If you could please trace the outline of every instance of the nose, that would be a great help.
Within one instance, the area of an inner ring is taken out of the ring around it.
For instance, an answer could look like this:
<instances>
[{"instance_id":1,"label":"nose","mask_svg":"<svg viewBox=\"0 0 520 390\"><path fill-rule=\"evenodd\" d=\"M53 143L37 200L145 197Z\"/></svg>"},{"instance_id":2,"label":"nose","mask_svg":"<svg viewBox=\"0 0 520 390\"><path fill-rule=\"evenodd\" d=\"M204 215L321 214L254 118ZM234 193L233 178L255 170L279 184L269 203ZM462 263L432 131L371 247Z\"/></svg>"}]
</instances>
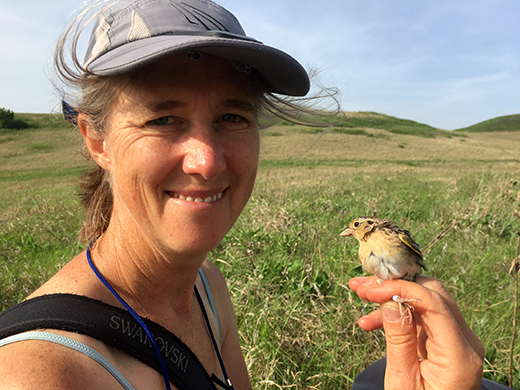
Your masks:
<instances>
[{"instance_id":1,"label":"nose","mask_svg":"<svg viewBox=\"0 0 520 390\"><path fill-rule=\"evenodd\" d=\"M226 163L223 148L218 141L217 135L205 133L200 134L191 134L185 142L185 152L182 165L184 173L191 175L200 175L206 180L213 179L226 169Z\"/></svg>"}]
</instances>

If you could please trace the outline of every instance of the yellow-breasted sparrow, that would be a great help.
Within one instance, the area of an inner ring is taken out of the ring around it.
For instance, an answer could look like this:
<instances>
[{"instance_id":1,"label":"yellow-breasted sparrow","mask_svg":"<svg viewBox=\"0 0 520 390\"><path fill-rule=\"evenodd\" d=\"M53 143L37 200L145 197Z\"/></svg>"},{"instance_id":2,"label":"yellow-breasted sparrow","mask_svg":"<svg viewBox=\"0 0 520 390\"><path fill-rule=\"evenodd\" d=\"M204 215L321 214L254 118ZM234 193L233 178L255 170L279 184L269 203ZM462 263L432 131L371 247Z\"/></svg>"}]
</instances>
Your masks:
<instances>
[{"instance_id":1,"label":"yellow-breasted sparrow","mask_svg":"<svg viewBox=\"0 0 520 390\"><path fill-rule=\"evenodd\" d=\"M359 242L359 259L364 270L376 276L378 283L391 279L402 279L415 282L416 277L426 268L423 262L423 257L418 245L413 239L408 231L400 228L390 221L372 217L360 217L353 220L347 228L341 232L339 236L354 236ZM408 318L411 325L413 307L407 302L414 302L418 299L406 299L394 295L393 300L398 302L403 318Z\"/></svg>"}]
</instances>

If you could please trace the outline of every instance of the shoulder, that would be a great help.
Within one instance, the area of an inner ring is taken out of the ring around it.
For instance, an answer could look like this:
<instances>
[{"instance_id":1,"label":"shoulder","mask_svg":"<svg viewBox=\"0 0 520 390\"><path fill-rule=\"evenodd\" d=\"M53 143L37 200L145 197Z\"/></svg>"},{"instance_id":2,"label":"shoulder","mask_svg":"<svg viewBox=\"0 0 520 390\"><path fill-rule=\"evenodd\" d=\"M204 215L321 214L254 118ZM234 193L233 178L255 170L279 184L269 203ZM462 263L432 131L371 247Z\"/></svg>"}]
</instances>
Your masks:
<instances>
[{"instance_id":1,"label":"shoulder","mask_svg":"<svg viewBox=\"0 0 520 390\"><path fill-rule=\"evenodd\" d=\"M201 268L205 275L212 293L216 299L220 294L229 295L227 283L225 277L217 266L209 260L205 260L202 265Z\"/></svg>"},{"instance_id":2,"label":"shoulder","mask_svg":"<svg viewBox=\"0 0 520 390\"><path fill-rule=\"evenodd\" d=\"M229 325L235 325L235 320L234 313L230 295L225 277L215 264L207 260L205 260L201 267L207 279L216 308L223 332L224 336L229 328Z\"/></svg>"},{"instance_id":3,"label":"shoulder","mask_svg":"<svg viewBox=\"0 0 520 390\"><path fill-rule=\"evenodd\" d=\"M216 265L211 262L206 260L201 267L207 278L210 289L214 299L217 310L222 332L222 347L221 352L229 375L234 385L235 389L251 389L248 373L240 345L233 306L226 279Z\"/></svg>"},{"instance_id":4,"label":"shoulder","mask_svg":"<svg viewBox=\"0 0 520 390\"><path fill-rule=\"evenodd\" d=\"M30 299L37 296L46 295L57 293L70 293L79 295L92 296L93 290L98 283L95 275L90 269L86 260L85 251L83 251L69 262L39 288L25 299Z\"/></svg>"},{"instance_id":5,"label":"shoulder","mask_svg":"<svg viewBox=\"0 0 520 390\"><path fill-rule=\"evenodd\" d=\"M113 388L117 385L117 381L97 363L87 356L65 347L45 341L29 340L6 345L0 348L0 389L30 389L37 388L42 390L51 389L68 389L73 388L81 390L94 388L99 389L106 389Z\"/></svg>"}]
</instances>

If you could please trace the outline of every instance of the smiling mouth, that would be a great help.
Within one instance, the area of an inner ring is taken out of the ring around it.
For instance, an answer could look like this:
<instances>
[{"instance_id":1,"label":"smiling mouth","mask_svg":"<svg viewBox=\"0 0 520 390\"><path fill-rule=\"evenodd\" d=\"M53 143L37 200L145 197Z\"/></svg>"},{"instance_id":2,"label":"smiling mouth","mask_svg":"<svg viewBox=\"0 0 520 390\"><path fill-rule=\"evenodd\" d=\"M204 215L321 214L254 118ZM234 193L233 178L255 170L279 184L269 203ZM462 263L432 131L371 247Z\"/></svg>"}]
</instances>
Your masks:
<instances>
[{"instance_id":1,"label":"smiling mouth","mask_svg":"<svg viewBox=\"0 0 520 390\"><path fill-rule=\"evenodd\" d=\"M223 192L221 192L217 194L212 196L208 196L204 198L200 197L196 197L184 195L182 194L178 194L174 192L169 192L168 190L168 194L174 198L177 198L184 201L199 203L209 203L214 202L222 198L223 194Z\"/></svg>"}]
</instances>

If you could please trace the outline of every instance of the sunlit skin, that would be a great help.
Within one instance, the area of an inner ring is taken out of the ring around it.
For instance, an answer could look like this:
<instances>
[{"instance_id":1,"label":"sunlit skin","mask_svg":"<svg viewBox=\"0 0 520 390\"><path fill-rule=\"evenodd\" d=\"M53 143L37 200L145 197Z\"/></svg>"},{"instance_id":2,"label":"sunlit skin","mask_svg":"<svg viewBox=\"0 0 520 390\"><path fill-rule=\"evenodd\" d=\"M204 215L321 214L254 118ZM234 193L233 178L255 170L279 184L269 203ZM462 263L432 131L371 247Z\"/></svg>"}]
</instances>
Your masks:
<instances>
[{"instance_id":1,"label":"sunlit skin","mask_svg":"<svg viewBox=\"0 0 520 390\"><path fill-rule=\"evenodd\" d=\"M232 227L251 195L258 166L259 140L252 82L248 76L237 71L230 62L203 54L197 62L180 53L142 68L136 75L122 75L113 104L108 108L107 129L101 133L92 127L86 114L79 113L78 124L93 160L110 173L113 207L109 226L92 247L92 262L110 284L141 317L149 318L175 333L197 356L208 372L223 377L200 305L193 291L196 283L207 308L209 304L197 271L202 268L210 285L219 320L222 344L220 351L229 376L236 390L252 390L241 349L231 300L225 279L217 267L206 259L207 253L217 245ZM70 349L49 342L27 341L4 347L0 350L0 387L69 389L71 384L80 389L114 389L120 384L95 361ZM82 295L116 306L122 306L92 272L84 250L28 298L57 293ZM77 333L50 329L49 331L77 340L95 349L110 361L136 389L164 389L163 375L133 357L90 337ZM218 339L216 319L209 310L209 320L214 336Z\"/></svg>"},{"instance_id":2,"label":"sunlit skin","mask_svg":"<svg viewBox=\"0 0 520 390\"><path fill-rule=\"evenodd\" d=\"M143 317L147 317L177 334L199 358L208 372L221 376L220 367L194 292L198 269L202 267L208 278L217 310L222 337L222 358L236 390L252 390L241 349L231 300L224 277L215 265L205 260L207 253L219 243L235 222L251 195L258 165L259 139L253 96L248 76L239 73L229 62L203 54L197 62L181 54L154 63L129 80L110 109L109 127L103 135L91 127L85 114L79 114L78 123L92 158L111 175L114 204L109 227L92 248L93 262L116 291ZM483 347L468 327L453 300L437 280L421 277L414 283L395 279L378 285L375 277L351 279L349 286L360 298L379 303L387 302L393 295L420 298L415 309L419 320L402 330L398 309L393 315L379 310L360 319L359 324L365 331L385 327L388 362L385 389L480 389ZM72 383L78 389L112 389L119 386L106 370L91 359L72 350L50 343L29 341L4 347L0 352L0 377L8 388L69 389ZM55 293L69 293L87 296L117 306L118 302L92 272L83 251L29 297ZM100 352L138 389L164 389L163 377L158 372L129 355L84 335L56 330L50 330L84 343ZM216 320L211 317L212 329L216 333Z\"/></svg>"},{"instance_id":3,"label":"sunlit skin","mask_svg":"<svg viewBox=\"0 0 520 390\"><path fill-rule=\"evenodd\" d=\"M382 304L382 310L377 310L359 319L360 327L368 331L384 327L387 345L387 362L385 380L385 389L444 389L448 390L471 389L480 389L484 351L482 344L468 326L453 299L440 282L434 278L421 276L417 278L417 283L396 279L378 284L375 276L354 278L349 281L349 287L363 299ZM414 304L416 317L411 327L402 327L399 310L386 304L396 294L405 297L413 296L421 299ZM457 369L446 369L457 366Z\"/></svg>"},{"instance_id":4,"label":"sunlit skin","mask_svg":"<svg viewBox=\"0 0 520 390\"><path fill-rule=\"evenodd\" d=\"M111 174L114 205L109 228L98 240L92 252L94 262L109 282L140 315L168 325L198 353L209 372L219 373L220 369L208 337L199 337L207 332L192 290L198 270L205 263L205 272L217 280L212 287L221 318L222 354L230 376L238 388L249 389L250 385L240 348L230 299L223 278L204 261L208 252L216 246L232 227L251 195L257 170L259 154L259 136L249 79L224 60L204 55L197 62L182 55L177 55L156 63L144 70L121 93L111 112L111 126L106 135L95 134L86 121L80 126L93 159ZM97 297L116 305L112 298L101 292Z\"/></svg>"},{"instance_id":5,"label":"sunlit skin","mask_svg":"<svg viewBox=\"0 0 520 390\"><path fill-rule=\"evenodd\" d=\"M111 174L113 182L114 208L108 233L117 236L132 237L133 249L139 255L139 246L146 253L152 250L169 259L177 257L202 258L219 243L235 222L250 196L256 174L259 150L259 138L253 101L240 74L229 64L223 60L204 55L198 62L179 55L153 65L152 69L134 82L132 87L123 90L112 114L112 125L99 153L95 157L96 161ZM200 267L197 260L194 265Z\"/></svg>"}]
</instances>

